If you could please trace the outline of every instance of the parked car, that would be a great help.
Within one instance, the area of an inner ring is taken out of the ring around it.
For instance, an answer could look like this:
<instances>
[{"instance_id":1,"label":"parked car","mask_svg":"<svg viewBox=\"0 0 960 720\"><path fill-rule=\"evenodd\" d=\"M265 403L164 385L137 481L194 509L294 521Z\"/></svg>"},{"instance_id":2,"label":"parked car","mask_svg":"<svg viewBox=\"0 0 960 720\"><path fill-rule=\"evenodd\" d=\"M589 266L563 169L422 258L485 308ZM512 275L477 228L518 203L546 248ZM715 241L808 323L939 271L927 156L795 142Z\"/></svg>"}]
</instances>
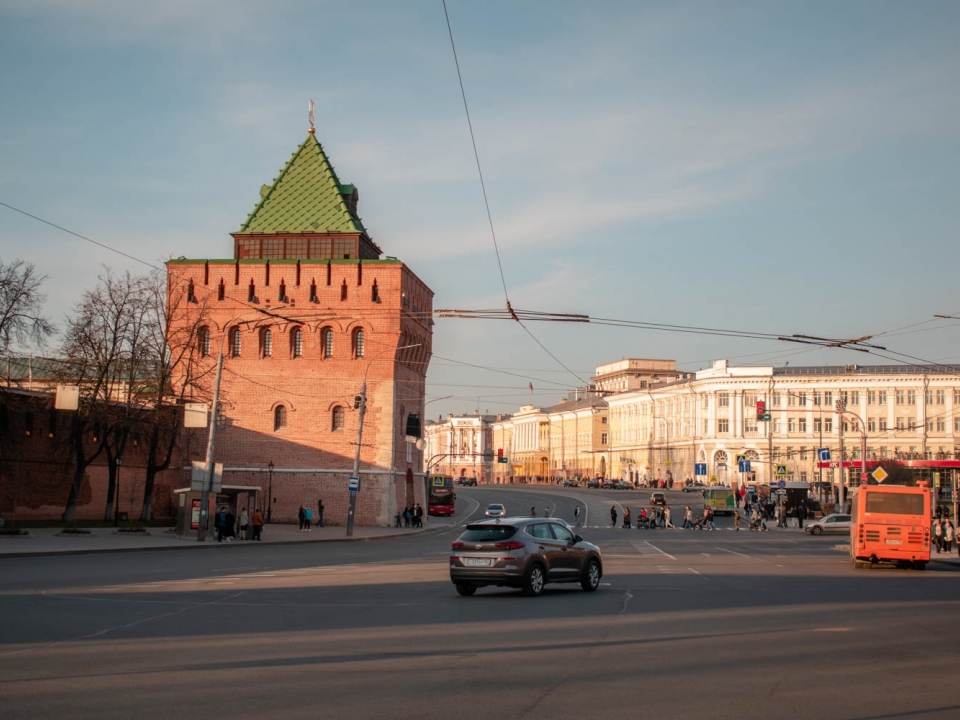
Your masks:
<instances>
[{"instance_id":1,"label":"parked car","mask_svg":"<svg viewBox=\"0 0 960 720\"><path fill-rule=\"evenodd\" d=\"M461 477L458 482L462 486L477 486L477 479L473 477Z\"/></svg>"},{"instance_id":2,"label":"parked car","mask_svg":"<svg viewBox=\"0 0 960 720\"><path fill-rule=\"evenodd\" d=\"M485 510L485 517L490 518L501 518L505 516L505 508L503 504L489 504Z\"/></svg>"},{"instance_id":3,"label":"parked car","mask_svg":"<svg viewBox=\"0 0 960 720\"><path fill-rule=\"evenodd\" d=\"M614 485L614 489L634 489L633 484L623 480L618 480Z\"/></svg>"},{"instance_id":4,"label":"parked car","mask_svg":"<svg viewBox=\"0 0 960 720\"><path fill-rule=\"evenodd\" d=\"M579 487L579 481L575 479L567 478L563 480L562 485L564 487Z\"/></svg>"},{"instance_id":5,"label":"parked car","mask_svg":"<svg viewBox=\"0 0 960 720\"><path fill-rule=\"evenodd\" d=\"M596 591L603 573L600 549L573 532L565 523L553 518L521 518L515 517L471 523L452 545L450 559L450 577L460 595L472 596L478 588L490 585L520 588L527 595L539 595L546 583L566 583L579 582L584 591Z\"/></svg>"},{"instance_id":6,"label":"parked car","mask_svg":"<svg viewBox=\"0 0 960 720\"><path fill-rule=\"evenodd\" d=\"M614 489L615 485L617 481L610 479L604 479L601 486L604 489Z\"/></svg>"},{"instance_id":7,"label":"parked car","mask_svg":"<svg viewBox=\"0 0 960 720\"><path fill-rule=\"evenodd\" d=\"M850 528L850 515L846 514L833 513L806 525L805 530L813 535L820 535L824 533L836 533L849 534Z\"/></svg>"},{"instance_id":8,"label":"parked car","mask_svg":"<svg viewBox=\"0 0 960 720\"><path fill-rule=\"evenodd\" d=\"M665 506L667 503L665 495L663 492L656 491L656 492L651 493L650 499L650 503L656 505L661 505Z\"/></svg>"},{"instance_id":9,"label":"parked car","mask_svg":"<svg viewBox=\"0 0 960 720\"><path fill-rule=\"evenodd\" d=\"M587 481L587 488L600 488L600 482L599 478L592 478Z\"/></svg>"},{"instance_id":10,"label":"parked car","mask_svg":"<svg viewBox=\"0 0 960 720\"><path fill-rule=\"evenodd\" d=\"M707 485L703 483L698 481L684 486L681 491L685 493L694 492L701 492L707 488Z\"/></svg>"}]
</instances>

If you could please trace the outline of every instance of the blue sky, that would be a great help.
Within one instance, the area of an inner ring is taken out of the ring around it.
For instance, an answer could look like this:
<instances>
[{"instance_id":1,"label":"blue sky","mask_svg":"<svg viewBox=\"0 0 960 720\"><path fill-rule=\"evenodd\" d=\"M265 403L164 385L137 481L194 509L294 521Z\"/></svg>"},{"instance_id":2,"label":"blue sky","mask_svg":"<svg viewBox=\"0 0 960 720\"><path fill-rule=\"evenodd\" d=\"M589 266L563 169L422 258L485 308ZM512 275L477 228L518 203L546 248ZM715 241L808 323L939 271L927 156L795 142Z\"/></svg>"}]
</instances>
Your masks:
<instances>
[{"instance_id":1,"label":"blue sky","mask_svg":"<svg viewBox=\"0 0 960 720\"><path fill-rule=\"evenodd\" d=\"M931 317L960 311L956 277L960 259L960 4L953 2L524 3L447 0L511 302L518 308L675 324L845 338L880 333L877 344L930 361L960 362L959 325ZM503 308L504 301L440 0L395 2L52 0L0 0L0 200L152 263L170 256L229 257L234 232L306 134L306 100L315 100L317 133L342 179L359 187L362 220L385 253L405 260L436 293L435 308ZM429 389L429 414L474 411L509 412L522 403L554 403L558 390L580 384L517 326L495 321L437 320ZM682 369L695 370L722 356L743 364L826 364L890 362L885 358L776 342L582 325L530 323L528 328L566 366L586 380L596 365L625 357L675 358ZM0 206L0 259L26 259L48 276L48 312L58 323L103 266L138 271L143 267ZM452 361L516 372L520 377L471 368Z\"/></svg>"}]
</instances>

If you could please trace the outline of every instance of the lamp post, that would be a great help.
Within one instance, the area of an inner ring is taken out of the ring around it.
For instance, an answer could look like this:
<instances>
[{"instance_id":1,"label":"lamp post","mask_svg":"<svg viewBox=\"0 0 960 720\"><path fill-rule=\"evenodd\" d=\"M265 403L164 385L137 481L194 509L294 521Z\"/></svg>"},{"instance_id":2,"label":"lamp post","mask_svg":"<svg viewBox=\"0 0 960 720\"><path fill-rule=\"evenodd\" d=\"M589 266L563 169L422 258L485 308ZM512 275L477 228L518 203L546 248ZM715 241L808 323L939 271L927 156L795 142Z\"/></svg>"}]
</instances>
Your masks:
<instances>
[{"instance_id":1,"label":"lamp post","mask_svg":"<svg viewBox=\"0 0 960 720\"><path fill-rule=\"evenodd\" d=\"M272 522L272 507L273 503L272 486L272 482L274 469L274 465L271 459L267 465L269 475L268 490L267 520L268 524Z\"/></svg>"},{"instance_id":2,"label":"lamp post","mask_svg":"<svg viewBox=\"0 0 960 720\"><path fill-rule=\"evenodd\" d=\"M367 381L367 375L372 364L377 358L386 353L420 346L420 343L394 348L388 348L374 355L367 364L363 378L363 382L360 395L356 398L357 408L359 410L357 440L352 477L359 479L360 475L360 457L362 438L363 424L365 413ZM353 537L357 491L350 490L350 493L346 532L347 537ZM391 468L394 462L391 457Z\"/></svg>"},{"instance_id":3,"label":"lamp post","mask_svg":"<svg viewBox=\"0 0 960 720\"><path fill-rule=\"evenodd\" d=\"M117 527L119 522L120 490L120 469L122 461L122 457L117 457L115 461L116 467L116 477L115 500L115 511L114 526Z\"/></svg>"},{"instance_id":4,"label":"lamp post","mask_svg":"<svg viewBox=\"0 0 960 720\"><path fill-rule=\"evenodd\" d=\"M218 356L213 399L208 432L208 440L205 459L206 477L203 484L197 540L201 542L205 540L208 517L209 494L212 488L215 469L214 461L215 441L222 371L224 358L223 345L235 322L251 311L246 311L236 316L224 324L225 332L222 336ZM267 308L263 309L255 309L252 311L270 316L270 311L281 308ZM268 506L268 519L270 514L270 510Z\"/></svg>"},{"instance_id":5,"label":"lamp post","mask_svg":"<svg viewBox=\"0 0 960 720\"><path fill-rule=\"evenodd\" d=\"M866 429L866 425L864 421L857 413L847 410L845 401L839 400L836 405L837 414L839 415L840 451L840 467L841 471L840 476L840 487L838 497L841 513L845 505L843 496L844 484L843 429L843 414L850 415L856 418L859 423L861 436L861 484L867 480L866 463L867 442Z\"/></svg>"}]
</instances>

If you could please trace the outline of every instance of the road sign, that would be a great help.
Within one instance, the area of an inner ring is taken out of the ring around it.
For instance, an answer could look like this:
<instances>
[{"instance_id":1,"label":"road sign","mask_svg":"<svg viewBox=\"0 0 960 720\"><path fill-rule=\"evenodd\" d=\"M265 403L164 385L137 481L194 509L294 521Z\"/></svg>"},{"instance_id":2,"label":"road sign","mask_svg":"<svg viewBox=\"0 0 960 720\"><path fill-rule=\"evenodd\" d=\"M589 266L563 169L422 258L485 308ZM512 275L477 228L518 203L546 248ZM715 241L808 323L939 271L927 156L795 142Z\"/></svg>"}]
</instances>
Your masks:
<instances>
[{"instance_id":1,"label":"road sign","mask_svg":"<svg viewBox=\"0 0 960 720\"><path fill-rule=\"evenodd\" d=\"M873 477L879 482L883 482L890 475L882 467L878 466L872 473Z\"/></svg>"},{"instance_id":2,"label":"road sign","mask_svg":"<svg viewBox=\"0 0 960 720\"><path fill-rule=\"evenodd\" d=\"M747 472L751 472L751 465L749 460L745 459L738 459L738 468L739 472L743 473ZM744 456L739 456L742 458Z\"/></svg>"},{"instance_id":3,"label":"road sign","mask_svg":"<svg viewBox=\"0 0 960 720\"><path fill-rule=\"evenodd\" d=\"M673 461L667 460L663 464L667 467L671 467Z\"/></svg>"},{"instance_id":4,"label":"road sign","mask_svg":"<svg viewBox=\"0 0 960 720\"><path fill-rule=\"evenodd\" d=\"M737 455L737 460L738 464L747 460L747 456L744 454L740 454L742 455Z\"/></svg>"},{"instance_id":5,"label":"road sign","mask_svg":"<svg viewBox=\"0 0 960 720\"><path fill-rule=\"evenodd\" d=\"M785 489L786 487L786 481L784 480L778 480L777 485L778 489Z\"/></svg>"},{"instance_id":6,"label":"road sign","mask_svg":"<svg viewBox=\"0 0 960 720\"><path fill-rule=\"evenodd\" d=\"M695 476L707 476L707 463L695 463Z\"/></svg>"},{"instance_id":7,"label":"road sign","mask_svg":"<svg viewBox=\"0 0 960 720\"><path fill-rule=\"evenodd\" d=\"M776 465L776 476L787 476L787 465Z\"/></svg>"},{"instance_id":8,"label":"road sign","mask_svg":"<svg viewBox=\"0 0 960 720\"><path fill-rule=\"evenodd\" d=\"M829 448L819 448L817 452L820 462L831 462L831 456Z\"/></svg>"},{"instance_id":9,"label":"road sign","mask_svg":"<svg viewBox=\"0 0 960 720\"><path fill-rule=\"evenodd\" d=\"M718 481L718 478L716 474L710 474L709 479L710 483L714 483Z\"/></svg>"},{"instance_id":10,"label":"road sign","mask_svg":"<svg viewBox=\"0 0 960 720\"><path fill-rule=\"evenodd\" d=\"M204 461L192 461L191 486L191 491L202 492L209 476L209 472ZM223 465L222 463L215 463L211 487L208 489L212 492L217 493L221 492Z\"/></svg>"},{"instance_id":11,"label":"road sign","mask_svg":"<svg viewBox=\"0 0 960 720\"><path fill-rule=\"evenodd\" d=\"M432 478L432 485L435 487L444 487L444 475L433 475Z\"/></svg>"},{"instance_id":12,"label":"road sign","mask_svg":"<svg viewBox=\"0 0 960 720\"><path fill-rule=\"evenodd\" d=\"M360 477L350 477L348 483L348 488L350 492L359 492L360 488Z\"/></svg>"}]
</instances>

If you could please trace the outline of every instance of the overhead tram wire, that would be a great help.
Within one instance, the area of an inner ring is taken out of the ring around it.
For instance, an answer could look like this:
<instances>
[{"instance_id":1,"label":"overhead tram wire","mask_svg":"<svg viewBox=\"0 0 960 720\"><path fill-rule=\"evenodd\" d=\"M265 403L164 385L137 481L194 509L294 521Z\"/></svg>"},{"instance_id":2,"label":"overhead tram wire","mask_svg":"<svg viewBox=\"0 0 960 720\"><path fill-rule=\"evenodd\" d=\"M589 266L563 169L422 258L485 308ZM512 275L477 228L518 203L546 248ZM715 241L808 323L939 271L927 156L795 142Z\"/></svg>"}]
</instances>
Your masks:
<instances>
[{"instance_id":1,"label":"overhead tram wire","mask_svg":"<svg viewBox=\"0 0 960 720\"><path fill-rule=\"evenodd\" d=\"M559 365L576 378L580 383L587 385L586 381L566 365L555 355L537 338L533 334L513 311L509 298L497 240L477 147L458 58L447 6L446 0L442 0L446 23L466 117L474 155L479 177L490 230L494 246L507 311L526 333Z\"/></svg>"},{"instance_id":2,"label":"overhead tram wire","mask_svg":"<svg viewBox=\"0 0 960 720\"><path fill-rule=\"evenodd\" d=\"M4 202L0 201L0 205L30 218L105 249L153 269L159 270L162 269L153 264L143 260L98 241L92 239L81 234L40 217L27 212Z\"/></svg>"}]
</instances>

